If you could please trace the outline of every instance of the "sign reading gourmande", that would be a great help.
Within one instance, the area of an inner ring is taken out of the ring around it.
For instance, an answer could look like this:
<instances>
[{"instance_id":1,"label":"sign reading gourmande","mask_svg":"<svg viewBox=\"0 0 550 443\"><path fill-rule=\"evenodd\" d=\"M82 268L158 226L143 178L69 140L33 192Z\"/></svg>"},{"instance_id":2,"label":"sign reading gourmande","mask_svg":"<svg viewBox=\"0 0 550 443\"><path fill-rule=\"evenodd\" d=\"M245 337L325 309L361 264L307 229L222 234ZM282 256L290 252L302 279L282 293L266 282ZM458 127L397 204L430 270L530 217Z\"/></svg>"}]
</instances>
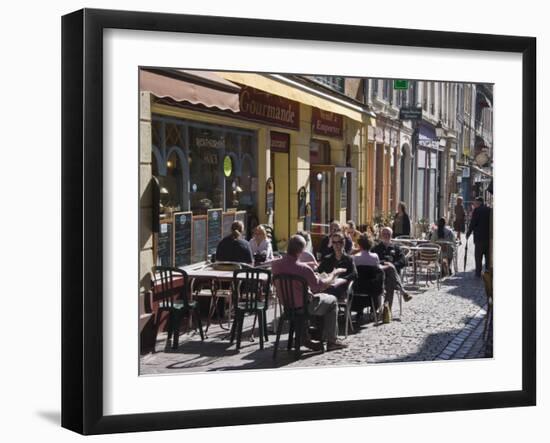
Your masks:
<instances>
[{"instance_id":1,"label":"sign reading gourmande","mask_svg":"<svg viewBox=\"0 0 550 443\"><path fill-rule=\"evenodd\" d=\"M343 134L343 116L335 113L326 111L316 108L312 108L312 124L314 133L331 137L342 138Z\"/></svg>"},{"instance_id":2,"label":"sign reading gourmande","mask_svg":"<svg viewBox=\"0 0 550 443\"><path fill-rule=\"evenodd\" d=\"M300 117L299 112L300 107L298 102L294 101L278 96L247 86L242 86L240 93L240 108L239 115L243 117L276 125L283 127L299 130Z\"/></svg>"}]
</instances>

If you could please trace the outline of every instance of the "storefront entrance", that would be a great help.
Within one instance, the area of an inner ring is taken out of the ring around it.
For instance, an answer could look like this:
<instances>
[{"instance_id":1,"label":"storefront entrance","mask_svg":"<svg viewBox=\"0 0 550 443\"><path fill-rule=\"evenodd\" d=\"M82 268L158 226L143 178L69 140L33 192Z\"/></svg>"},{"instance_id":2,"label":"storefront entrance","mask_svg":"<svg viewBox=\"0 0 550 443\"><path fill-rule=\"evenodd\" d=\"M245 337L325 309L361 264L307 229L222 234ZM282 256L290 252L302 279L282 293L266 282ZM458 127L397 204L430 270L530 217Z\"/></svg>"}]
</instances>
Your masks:
<instances>
[{"instance_id":1,"label":"storefront entrance","mask_svg":"<svg viewBox=\"0 0 550 443\"><path fill-rule=\"evenodd\" d=\"M355 220L357 216L357 184L356 169L349 167L339 167L332 165L311 165L310 170L310 198L312 213L311 215L312 225L311 233L314 247L321 238L328 233L329 225L332 220L342 223L348 220Z\"/></svg>"}]
</instances>

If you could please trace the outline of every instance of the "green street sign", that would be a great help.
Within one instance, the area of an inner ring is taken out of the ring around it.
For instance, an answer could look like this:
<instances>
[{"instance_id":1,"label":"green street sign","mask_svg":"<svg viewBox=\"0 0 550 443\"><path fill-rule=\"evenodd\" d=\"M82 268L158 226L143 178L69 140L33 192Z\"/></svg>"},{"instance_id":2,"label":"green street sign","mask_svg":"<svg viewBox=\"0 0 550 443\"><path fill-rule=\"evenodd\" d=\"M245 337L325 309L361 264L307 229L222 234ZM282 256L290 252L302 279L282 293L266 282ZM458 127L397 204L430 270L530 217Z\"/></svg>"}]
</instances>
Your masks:
<instances>
[{"instance_id":1,"label":"green street sign","mask_svg":"<svg viewBox=\"0 0 550 443\"><path fill-rule=\"evenodd\" d=\"M394 80L393 83L393 88L396 90L406 90L409 88L409 84L408 80Z\"/></svg>"}]
</instances>

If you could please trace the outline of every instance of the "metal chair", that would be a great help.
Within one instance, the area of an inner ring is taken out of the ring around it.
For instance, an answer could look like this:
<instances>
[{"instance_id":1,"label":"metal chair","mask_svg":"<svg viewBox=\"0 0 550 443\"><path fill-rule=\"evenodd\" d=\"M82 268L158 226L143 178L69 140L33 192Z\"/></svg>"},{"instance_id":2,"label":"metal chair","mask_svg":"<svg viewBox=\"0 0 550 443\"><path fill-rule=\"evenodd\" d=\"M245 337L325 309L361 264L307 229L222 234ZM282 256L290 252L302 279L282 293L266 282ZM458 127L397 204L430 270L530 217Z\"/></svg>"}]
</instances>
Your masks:
<instances>
[{"instance_id":1,"label":"metal chair","mask_svg":"<svg viewBox=\"0 0 550 443\"><path fill-rule=\"evenodd\" d=\"M432 274L436 276L437 280L436 289L440 290L441 266L441 245L434 243L423 243L418 246L416 262L417 269L424 269L426 273L426 286L428 286L428 280L431 281Z\"/></svg>"},{"instance_id":2,"label":"metal chair","mask_svg":"<svg viewBox=\"0 0 550 443\"><path fill-rule=\"evenodd\" d=\"M204 332L208 332L213 317L220 300L227 302L229 314L232 312L232 295L231 284L208 279L202 279L193 283L193 291L194 297L210 297L206 328ZM247 264L236 262L221 261L207 264L203 269L205 270L228 271L233 271L245 268L251 268ZM231 315L229 315L227 329L230 329ZM218 322L222 327L223 319L223 314ZM204 287L205 282L207 285L206 291Z\"/></svg>"},{"instance_id":3,"label":"metal chair","mask_svg":"<svg viewBox=\"0 0 550 443\"><path fill-rule=\"evenodd\" d=\"M260 269L241 269L233 271L232 293L234 312L234 320L232 325L230 342L233 343L236 335L237 340L236 349L240 349L242 331L245 315L254 314L258 318L260 345L260 349L264 349L264 339L268 340L267 320L266 318L271 281L271 271ZM251 329L254 329L255 320Z\"/></svg>"},{"instance_id":4,"label":"metal chair","mask_svg":"<svg viewBox=\"0 0 550 443\"><path fill-rule=\"evenodd\" d=\"M359 318L362 316L364 308L370 305L374 318L375 324L379 322L378 314L378 310L381 305L381 299L384 293L384 289L385 275L383 270L377 266L371 266L357 265L358 278L354 286L354 295L352 304L350 309L357 312Z\"/></svg>"},{"instance_id":5,"label":"metal chair","mask_svg":"<svg viewBox=\"0 0 550 443\"><path fill-rule=\"evenodd\" d=\"M309 298L307 281L299 276L288 274L280 274L273 277L273 285L276 289L278 298L283 307L283 311L278 323L273 355L273 359L276 359L282 328L285 321L289 321L289 329L287 349L290 351L294 341L295 357L297 360L301 354L300 350L302 335L306 327L309 316L308 311Z\"/></svg>"},{"instance_id":6,"label":"metal chair","mask_svg":"<svg viewBox=\"0 0 550 443\"><path fill-rule=\"evenodd\" d=\"M345 339L348 335L348 325L352 332L354 332L353 327L351 316L351 308L353 301L353 289L354 281L349 281L346 290L345 297L338 299L338 308L340 312L343 312L345 320Z\"/></svg>"},{"instance_id":7,"label":"metal chair","mask_svg":"<svg viewBox=\"0 0 550 443\"><path fill-rule=\"evenodd\" d=\"M194 317L199 329L201 340L204 340L204 335L202 327L198 302L189 300L189 278L186 272L178 268L159 266L154 266L152 270L153 279L152 284L153 290L155 294L155 298L159 300L159 304L158 317L162 311L168 311L167 340L167 346L173 335L172 349L177 349L179 338L179 331L181 320L184 316Z\"/></svg>"}]
</instances>

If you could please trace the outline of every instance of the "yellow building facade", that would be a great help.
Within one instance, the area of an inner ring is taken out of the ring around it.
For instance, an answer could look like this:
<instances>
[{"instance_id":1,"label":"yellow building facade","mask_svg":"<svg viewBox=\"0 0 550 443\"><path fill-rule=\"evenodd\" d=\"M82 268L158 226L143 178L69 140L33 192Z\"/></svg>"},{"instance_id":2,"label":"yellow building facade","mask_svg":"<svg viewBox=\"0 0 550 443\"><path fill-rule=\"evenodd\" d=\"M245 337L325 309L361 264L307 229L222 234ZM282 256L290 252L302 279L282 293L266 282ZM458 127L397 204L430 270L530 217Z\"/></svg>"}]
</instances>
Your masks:
<instances>
[{"instance_id":1,"label":"yellow building facade","mask_svg":"<svg viewBox=\"0 0 550 443\"><path fill-rule=\"evenodd\" d=\"M222 178L215 183L224 183L220 198L212 204L227 212L231 203L231 186L247 197L247 216L256 218L256 223L271 224L280 249L285 248L289 236L302 229L310 230L315 243L326 231L331 220L344 223L350 218L360 225L372 220L372 199L368 190L373 189L368 135L375 123L372 117L356 105L317 92L309 86L281 76L240 73L215 73L225 80L241 87L239 112L222 112L218 109L167 100L156 92L141 91L141 110L149 110L141 114L141 158L151 159L151 163L143 162L141 180L142 193L146 192L148 180L155 180L155 175L170 174L170 167L196 172L197 159L193 155L194 144L201 143L211 149L224 145L228 153L225 157L206 162L202 158L203 174L219 174ZM202 187L182 176L185 186L173 185L174 193L180 188L177 200L182 202L175 210L192 212L194 217L201 218L193 205L194 193L200 194ZM234 180L222 176L230 170L225 167L230 155L235 159L234 166L238 172ZM239 160L249 145L252 152L253 166L239 165ZM158 265L157 247L143 251L150 258L141 262ZM239 155L229 151L229 140L237 140ZM160 177L161 188L172 192L168 182ZM143 223L152 210L142 205ZM166 157L161 156L158 145L162 143ZM162 135L155 135L161 127Z\"/></svg>"}]
</instances>

